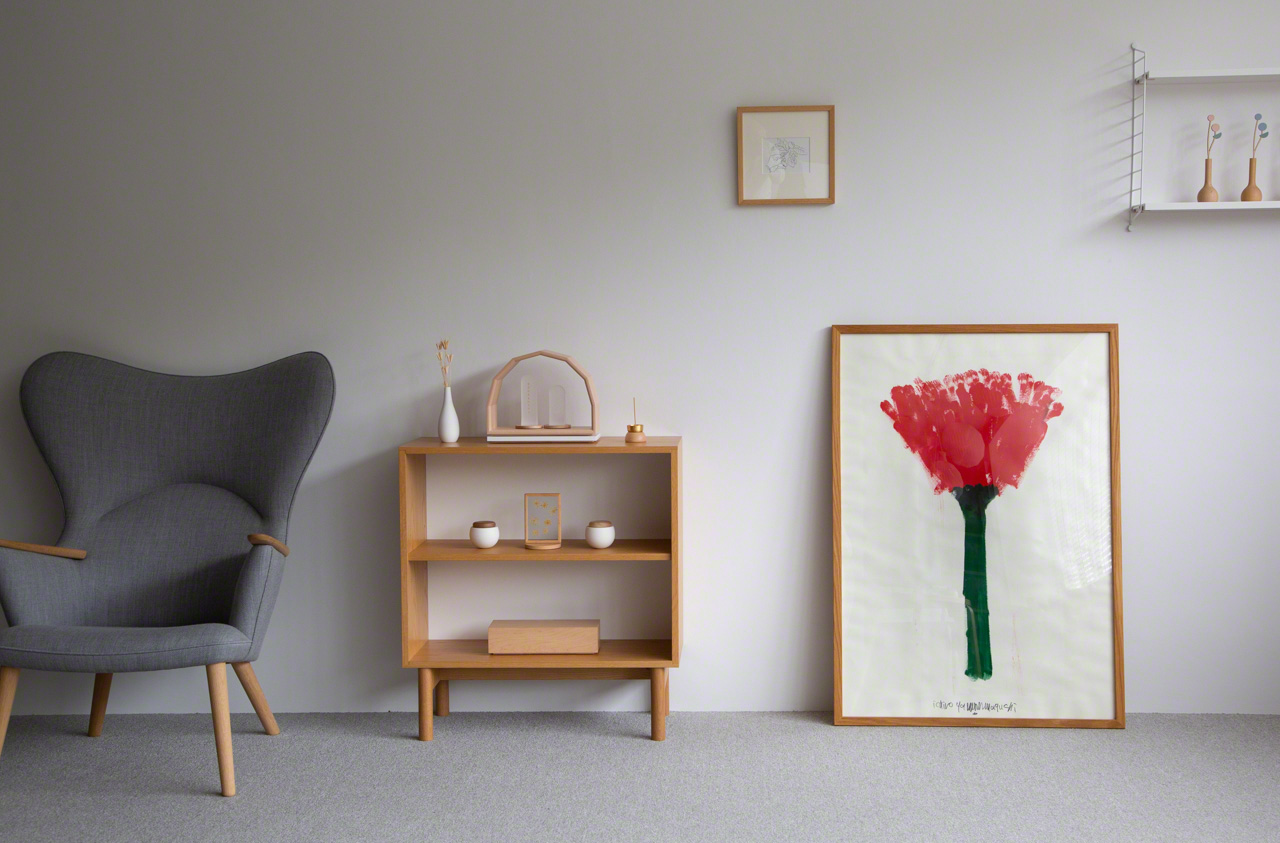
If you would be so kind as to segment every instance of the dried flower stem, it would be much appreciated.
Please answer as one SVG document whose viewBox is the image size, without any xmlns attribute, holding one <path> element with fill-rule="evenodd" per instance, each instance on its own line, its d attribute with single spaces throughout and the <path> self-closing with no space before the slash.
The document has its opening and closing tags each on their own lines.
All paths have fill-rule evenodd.
<svg viewBox="0 0 1280 843">
<path fill-rule="evenodd" d="M 448 352 L 449 344 L 449 339 L 444 339 L 436 343 L 436 355 L 440 365 L 444 388 L 450 388 L 450 378 L 449 369 L 453 359 L 453 354 Z"/>
</svg>

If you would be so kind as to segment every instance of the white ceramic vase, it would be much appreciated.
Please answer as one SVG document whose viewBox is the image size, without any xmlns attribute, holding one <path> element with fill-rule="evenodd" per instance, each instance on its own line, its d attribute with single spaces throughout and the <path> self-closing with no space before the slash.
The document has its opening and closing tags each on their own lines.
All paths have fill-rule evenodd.
<svg viewBox="0 0 1280 843">
<path fill-rule="evenodd" d="M 445 387 L 443 404 L 439 419 L 438 430 L 441 441 L 447 443 L 456 443 L 459 437 L 460 430 L 458 417 L 452 400 L 451 387 Z"/>
</svg>

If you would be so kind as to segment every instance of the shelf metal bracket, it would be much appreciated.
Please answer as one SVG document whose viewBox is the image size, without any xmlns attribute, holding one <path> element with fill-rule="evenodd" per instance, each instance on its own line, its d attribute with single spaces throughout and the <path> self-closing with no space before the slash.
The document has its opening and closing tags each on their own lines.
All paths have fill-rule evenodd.
<svg viewBox="0 0 1280 843">
<path fill-rule="evenodd" d="M 1141 204 L 1136 206 L 1131 206 L 1129 210 L 1129 220 L 1126 229 L 1128 231 L 1132 231 L 1133 222 L 1142 214 L 1145 209 L 1145 204 Z"/>
<path fill-rule="evenodd" d="M 1132 231 L 1133 223 L 1144 210 L 1143 181 L 1145 134 L 1146 95 L 1149 72 L 1147 68 L 1146 53 L 1131 42 L 1131 73 L 1132 79 L 1131 98 L 1130 141 L 1131 145 L 1129 183 L 1129 212 L 1126 230 Z"/>
</svg>

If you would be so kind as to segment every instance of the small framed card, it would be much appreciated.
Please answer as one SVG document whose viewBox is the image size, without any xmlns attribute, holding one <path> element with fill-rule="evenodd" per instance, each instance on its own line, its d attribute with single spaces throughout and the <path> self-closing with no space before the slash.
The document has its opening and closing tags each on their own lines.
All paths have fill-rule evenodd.
<svg viewBox="0 0 1280 843">
<path fill-rule="evenodd" d="M 526 493 L 524 497 L 525 503 L 525 548 L 539 550 L 549 550 L 561 548 L 562 543 L 562 517 L 559 493 Z"/>
<path fill-rule="evenodd" d="M 834 106 L 792 106 L 738 107 L 737 112 L 738 170 L 738 205 L 833 204 L 835 199 L 834 130 Z"/>
</svg>

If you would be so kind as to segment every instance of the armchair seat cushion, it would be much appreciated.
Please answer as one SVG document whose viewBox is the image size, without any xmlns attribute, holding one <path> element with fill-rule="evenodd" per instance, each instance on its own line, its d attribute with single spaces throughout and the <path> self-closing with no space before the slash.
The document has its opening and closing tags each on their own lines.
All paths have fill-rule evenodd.
<svg viewBox="0 0 1280 843">
<path fill-rule="evenodd" d="M 0 666 L 39 670 L 108 673 L 160 670 L 226 662 L 247 661 L 253 642 L 235 627 L 217 622 L 181 626 L 152 627 L 55 626 L 21 625 L 0 631 Z"/>
</svg>

